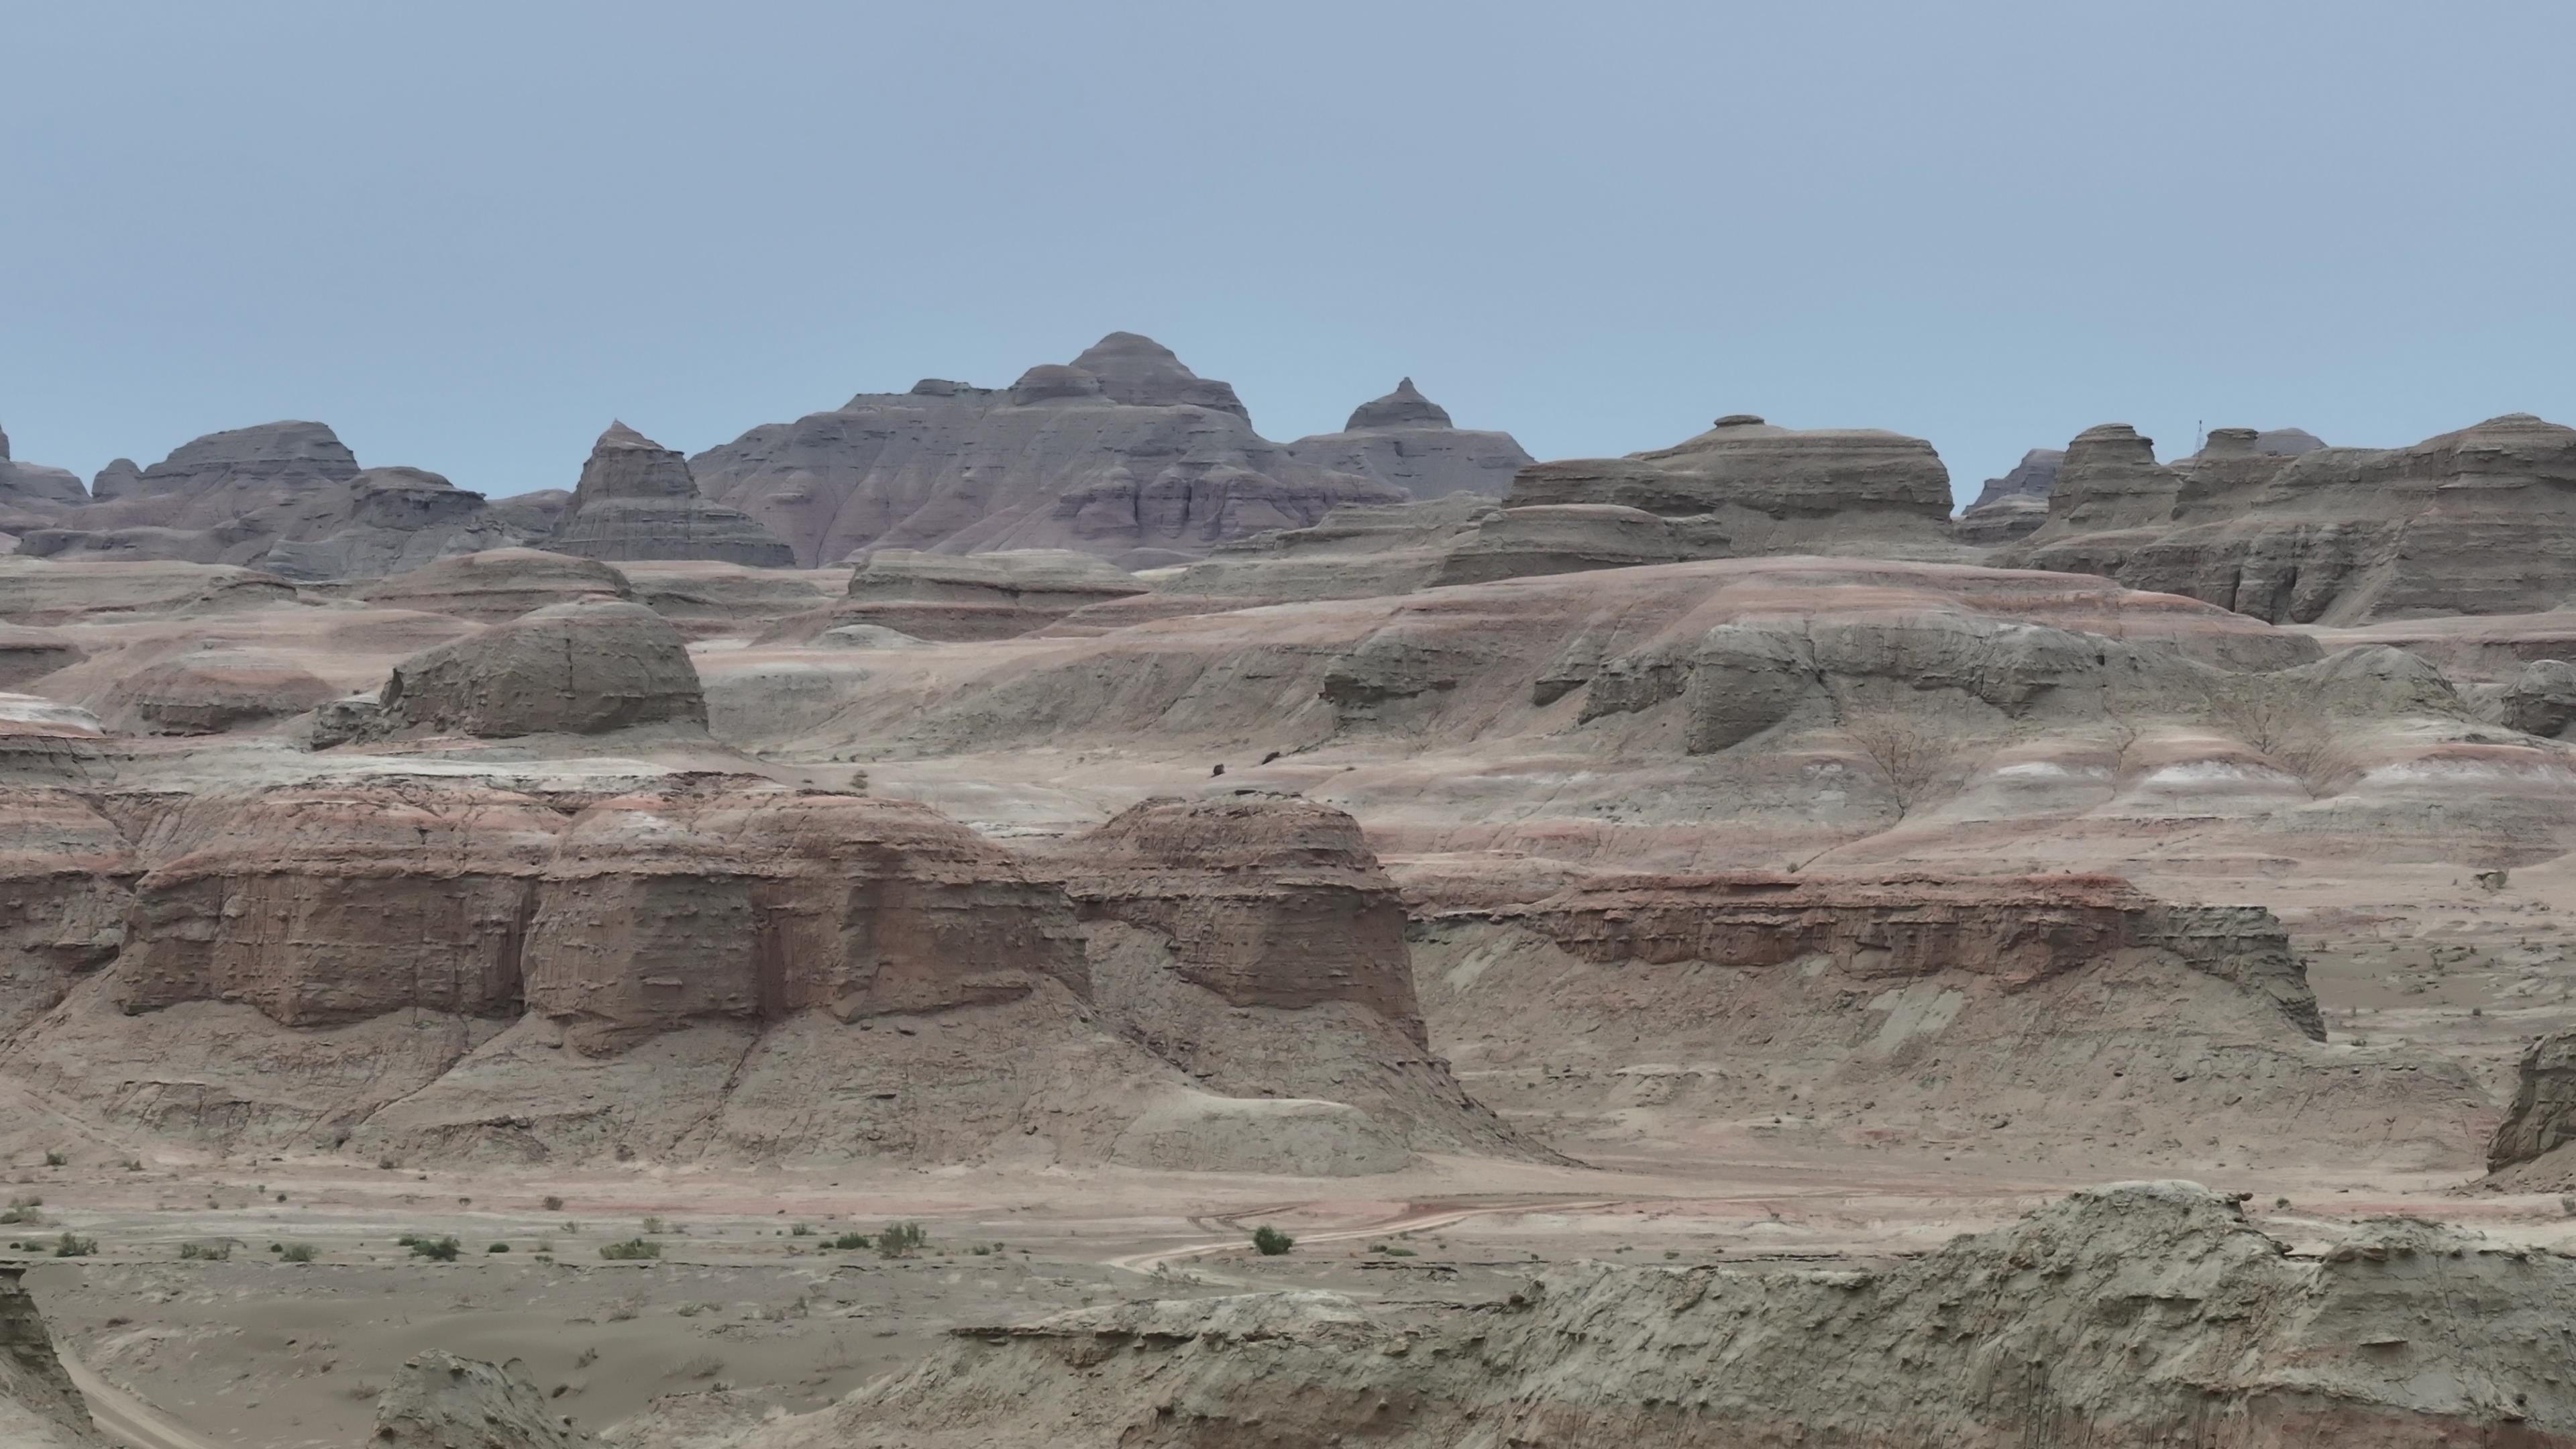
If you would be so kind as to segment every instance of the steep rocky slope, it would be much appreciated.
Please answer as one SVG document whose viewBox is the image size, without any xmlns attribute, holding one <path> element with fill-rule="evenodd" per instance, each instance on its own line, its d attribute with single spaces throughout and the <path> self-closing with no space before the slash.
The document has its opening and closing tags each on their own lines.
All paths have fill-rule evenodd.
<svg viewBox="0 0 2576 1449">
<path fill-rule="evenodd" d="M 103 1449 L 109 1442 L 98 1434 L 82 1397 L 61 1364 L 42 1317 L 22 1283 L 20 1266 L 0 1263 L 0 1444 L 10 1449 Z"/>
<path fill-rule="evenodd" d="M 2576 1271 L 2567 1260 L 2408 1219 L 2358 1224 L 2322 1255 L 2300 1255 L 2245 1221 L 2237 1203 L 2189 1183 L 2137 1183 L 2084 1191 L 2008 1226 L 1906 1261 L 1800 1269 L 1574 1266 L 1550 1272 L 1504 1302 L 1404 1310 L 1313 1292 L 1130 1304 L 1078 1311 L 1029 1326 L 958 1329 L 946 1350 L 819 1413 L 776 1423 L 747 1438 L 744 1449 L 813 1449 L 861 1441 L 901 1449 L 972 1445 L 1187 1446 L 1361 1442 L 1390 1447 L 1531 1444 L 1649 1449 L 1706 1444 L 2205 1446 L 2244 1449 L 2327 1443 L 2407 1446 L 2576 1443 L 2576 1397 L 2563 1370 L 2565 1319 L 2576 1306 Z"/>
<path fill-rule="evenodd" d="M 2435 614 L 2511 614 L 2559 608 L 2576 588 L 2576 548 L 2563 543 L 2576 475 L 2576 430 L 2515 413 L 2397 450 L 2315 447 L 2292 453 L 2268 451 L 2251 429 L 2217 429 L 2202 452 L 2171 467 L 2155 461 L 2150 443 L 2122 424 L 2091 428 L 2070 444 L 2048 523 L 2008 555 L 2031 566 L 2101 574 L 2139 588 L 2180 593 L 2276 622 L 2347 624 Z"/>
<path fill-rule="evenodd" d="M 440 557 L 529 542 L 552 523 L 541 508 L 499 507 L 433 473 L 406 467 L 365 468 L 327 426 L 313 422 L 280 422 L 208 435 L 189 442 L 147 469 L 121 459 L 100 472 L 87 499 L 62 510 L 51 525 L 23 533 L 19 551 L 40 557 L 166 560 L 251 566 L 294 579 L 367 578 L 410 569 Z"/>
<path fill-rule="evenodd" d="M 1960 878 L 1741 875 L 1599 879 L 1529 904 L 1438 913 L 1418 928 L 1416 955 L 1428 1015 L 1474 1089 L 1505 1111 L 1540 1117 L 1578 1154 L 1702 1151 L 1749 1139 L 1792 1145 L 1940 1151 L 1996 1164 L 2090 1161 L 2111 1142 L 2127 1164 L 2369 1160 L 2438 1170 L 2460 1166 L 2492 1108 L 2470 1073 L 2407 1054 L 2330 1049 L 2312 987 L 2279 922 L 2260 909 L 2168 906 L 2115 879 L 2074 875 Z"/>
<path fill-rule="evenodd" d="M 6 1072 L 90 1121 L 223 1152 L 294 1145 L 452 1160 L 1065 1161 L 1329 1175 L 1395 1170 L 1424 1150 L 1546 1155 L 1468 1098 L 1425 1043 L 1395 891 L 1347 816 L 1290 800 L 1163 805 L 1035 867 L 921 804 L 682 778 L 645 793 L 512 792 L 446 777 L 120 800 L 121 829 L 62 793 L 20 792 L 12 816 L 26 849 L 0 859 L 16 910 L 0 924 L 26 964 L 8 976 Z"/>
<path fill-rule="evenodd" d="M 1507 490 L 1516 471 L 1533 460 L 1508 433 L 1456 429 L 1447 411 L 1424 396 L 1406 376 L 1392 392 L 1356 408 L 1340 433 L 1310 435 L 1287 446 L 1297 460 L 1333 471 L 1369 478 L 1423 501 L 1458 492 L 1498 496 Z"/>
<path fill-rule="evenodd" d="M 549 1410 L 547 1397 L 517 1363 L 497 1364 L 433 1350 L 410 1359 L 378 1398 L 377 1425 L 370 1443 L 393 1449 L 572 1449 L 595 1442 L 592 1437 L 569 1427 L 569 1421 Z"/>
<path fill-rule="evenodd" d="M 1133 333 L 1112 333 L 1066 365 L 1033 367 L 1007 390 L 928 379 L 906 394 L 861 394 L 838 410 L 759 428 L 690 460 L 702 490 L 767 525 L 806 565 L 829 564 L 869 547 L 926 549 L 946 553 L 1029 548 L 1071 548 L 1137 567 L 1198 555 L 1221 540 L 1312 523 L 1338 503 L 1396 501 L 1406 495 L 1389 485 L 1307 462 L 1257 435 L 1230 385 L 1197 377 L 1162 346 Z"/>
<path fill-rule="evenodd" d="M 2047 522 L 2049 500 L 2055 489 L 2066 452 L 2058 449 L 2032 449 L 2004 476 L 1986 480 L 1977 498 L 1961 511 L 1954 524 L 1953 534 L 1960 542 L 1983 545 L 2000 544 L 2027 536 Z"/>
<path fill-rule="evenodd" d="M 50 525 L 67 511 L 88 503 L 88 492 L 76 475 L 65 469 L 14 460 L 6 433 L 0 431 L 0 535 L 15 534 Z"/>
<path fill-rule="evenodd" d="M 649 440 L 620 422 L 613 422 L 597 441 L 581 472 L 570 506 L 544 545 L 553 552 L 604 560 L 712 560 L 762 567 L 788 567 L 795 561 L 787 546 L 750 517 L 702 497 L 686 458 Z"/>
</svg>

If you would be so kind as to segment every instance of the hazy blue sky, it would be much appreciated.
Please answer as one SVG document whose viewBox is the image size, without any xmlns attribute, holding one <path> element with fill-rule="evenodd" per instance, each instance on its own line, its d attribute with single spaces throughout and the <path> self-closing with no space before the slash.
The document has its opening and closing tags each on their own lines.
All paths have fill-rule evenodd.
<svg viewBox="0 0 2576 1449">
<path fill-rule="evenodd" d="M 1791 425 L 1878 425 L 1932 438 L 1964 493 L 2030 448 L 2118 419 L 2187 452 L 2195 423 L 2307 427 L 2336 442 L 2396 444 L 2514 409 L 2576 421 L 2576 7 L 2563 3 L 1604 3 L 706 3 L 0 3 L 0 417 L 22 458 L 92 471 L 118 453 L 149 462 L 196 433 L 289 416 L 329 421 L 367 463 L 416 463 L 493 495 L 571 484 L 589 442 L 612 415 L 686 450 L 931 374 L 997 385 L 1120 327 L 1149 333 L 1238 390 L 1270 437 L 1324 430 L 1408 372 L 1463 425 L 1508 428 L 1542 458 L 1664 446 L 1735 410 Z"/>
</svg>

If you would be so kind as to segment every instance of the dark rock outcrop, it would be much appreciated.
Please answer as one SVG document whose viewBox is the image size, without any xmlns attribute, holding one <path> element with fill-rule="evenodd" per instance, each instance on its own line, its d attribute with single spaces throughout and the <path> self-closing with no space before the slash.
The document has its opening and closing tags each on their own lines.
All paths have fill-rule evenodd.
<svg viewBox="0 0 2576 1449">
<path fill-rule="evenodd" d="M 2217 429 L 2202 452 L 2171 467 L 2155 463 L 2149 443 L 2122 425 L 2090 429 L 2071 446 L 2047 525 L 2006 553 L 2005 561 L 2041 568 L 2103 575 L 2139 589 L 2183 594 L 2273 622 L 2345 624 L 2424 615 L 2544 612 L 2576 598 L 2576 431 L 2517 413 L 2396 450 L 2304 446 L 2306 438 Z"/>
<path fill-rule="evenodd" d="M 664 448 L 615 421 L 596 442 L 573 493 L 571 505 L 545 546 L 559 553 L 604 560 L 713 560 L 759 567 L 787 567 L 796 562 L 791 550 L 767 529 L 742 512 L 702 497 L 687 460 L 677 451 Z"/>
<path fill-rule="evenodd" d="M 1389 394 L 1361 405 L 1350 417 L 1343 432 L 1309 436 L 1287 445 L 1294 458 L 1329 470 L 1370 478 L 1421 500 L 1462 492 L 1499 496 L 1507 490 L 1516 472 L 1533 460 L 1508 433 L 1456 429 L 1447 411 L 1424 396 L 1408 376 Z"/>
<path fill-rule="evenodd" d="M 2514 1098 L 2490 1140 L 2487 1157 L 2491 1173 L 2537 1162 L 2576 1137 L 2576 1032 L 2560 1031 L 2538 1038 L 2529 1045 L 2519 1061 Z M 2561 1168 L 2561 1176 L 2576 1180 L 2576 1163 Z"/>
<path fill-rule="evenodd" d="M 1396 501 L 1405 494 L 1371 479 L 1320 467 L 1257 435 L 1230 385 L 1197 377 L 1165 348 L 1135 334 L 1113 333 L 1069 364 L 1033 367 L 1007 390 L 929 379 L 904 394 L 862 394 L 838 410 L 758 428 L 690 460 L 703 490 L 761 521 L 809 566 L 832 563 L 873 547 L 959 552 L 1065 547 L 1137 565 L 1204 553 L 1216 543 L 1272 529 L 1310 525 L 1339 503 Z"/>
</svg>

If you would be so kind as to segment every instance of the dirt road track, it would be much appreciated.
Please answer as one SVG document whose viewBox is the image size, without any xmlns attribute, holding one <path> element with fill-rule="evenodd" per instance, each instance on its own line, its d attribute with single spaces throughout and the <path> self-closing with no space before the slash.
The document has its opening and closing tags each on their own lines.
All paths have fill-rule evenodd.
<svg viewBox="0 0 2576 1449">
<path fill-rule="evenodd" d="M 1532 1198 L 1471 1206 L 1438 1206 L 1408 1205 L 1406 1211 L 1389 1218 L 1350 1228 L 1322 1230 L 1298 1235 L 1297 1242 L 1315 1244 L 1385 1236 L 1445 1227 L 1479 1216 L 1544 1211 L 1584 1211 L 1616 1206 L 1617 1199 L 1572 1201 L 1544 1198 Z M 1101 1260 L 1104 1266 L 1150 1276 L 1164 1264 L 1243 1247 L 1246 1239 L 1240 1234 L 1222 1239 L 1170 1247 Z M 1220 1221 L 1266 1215 L 1249 1212 L 1227 1215 Z"/>
<path fill-rule="evenodd" d="M 216 1445 L 169 1421 L 150 1405 L 101 1378 L 68 1349 L 57 1344 L 57 1356 L 87 1403 L 93 1421 L 102 1435 L 131 1449 L 219 1449 Z"/>
</svg>

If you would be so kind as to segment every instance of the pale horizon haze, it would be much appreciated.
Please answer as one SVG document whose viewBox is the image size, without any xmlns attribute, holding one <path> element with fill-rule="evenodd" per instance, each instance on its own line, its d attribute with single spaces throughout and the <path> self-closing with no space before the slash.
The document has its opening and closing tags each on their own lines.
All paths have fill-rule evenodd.
<svg viewBox="0 0 2576 1449">
<path fill-rule="evenodd" d="M 0 422 L 20 459 L 92 473 L 120 454 L 148 464 L 195 435 L 287 417 L 327 421 L 367 464 L 415 464 L 494 497 L 572 484 L 591 439 L 614 417 L 685 451 L 930 375 L 998 386 L 1120 328 L 1146 333 L 1239 392 L 1269 438 L 1337 430 L 1353 406 L 1410 375 L 1464 427 L 1507 429 L 1542 459 L 1670 445 L 1734 411 L 1790 426 L 1886 427 L 1932 440 L 1963 499 L 2022 455 L 2100 421 L 2132 422 L 2177 457 L 2200 426 L 2303 427 L 2335 443 L 2397 445 L 2513 410 L 2576 423 L 2576 205 L 2565 59 L 2576 50 L 2576 6 L 2344 4 L 1020 4 L 1 4 Z"/>
</svg>

